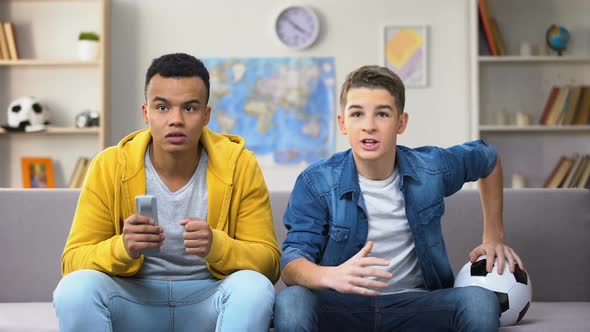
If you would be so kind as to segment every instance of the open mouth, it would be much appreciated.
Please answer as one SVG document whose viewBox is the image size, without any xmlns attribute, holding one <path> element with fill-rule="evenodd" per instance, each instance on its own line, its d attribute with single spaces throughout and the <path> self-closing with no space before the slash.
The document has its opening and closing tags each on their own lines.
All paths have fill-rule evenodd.
<svg viewBox="0 0 590 332">
<path fill-rule="evenodd" d="M 187 136 L 181 133 L 170 133 L 165 136 L 167 137 L 184 137 Z"/>
<path fill-rule="evenodd" d="M 369 146 L 373 146 L 377 144 L 378 142 L 377 140 L 373 139 L 362 139 L 361 142 L 363 145 Z"/>
</svg>

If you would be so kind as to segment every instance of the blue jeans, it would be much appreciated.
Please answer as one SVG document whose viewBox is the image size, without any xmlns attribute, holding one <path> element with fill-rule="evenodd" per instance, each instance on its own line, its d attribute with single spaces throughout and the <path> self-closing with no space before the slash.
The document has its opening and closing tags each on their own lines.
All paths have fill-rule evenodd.
<svg viewBox="0 0 590 332">
<path fill-rule="evenodd" d="M 60 282 L 54 292 L 54 304 L 61 332 L 74 331 L 268 331 L 272 318 L 275 293 L 272 283 L 260 273 L 248 270 L 238 271 L 223 280 L 212 279 L 202 280 L 171 281 L 115 277 L 93 270 L 81 270 L 66 275 Z"/>
<path fill-rule="evenodd" d="M 299 331 L 462 331 L 498 331 L 500 310 L 496 295 L 489 290 L 479 287 L 449 288 L 426 292 L 419 291 L 379 296 L 368 296 L 341 294 L 330 290 L 314 291 L 298 286 L 293 286 L 284 289 L 278 294 L 275 305 L 274 327 L 276 332 Z"/>
</svg>

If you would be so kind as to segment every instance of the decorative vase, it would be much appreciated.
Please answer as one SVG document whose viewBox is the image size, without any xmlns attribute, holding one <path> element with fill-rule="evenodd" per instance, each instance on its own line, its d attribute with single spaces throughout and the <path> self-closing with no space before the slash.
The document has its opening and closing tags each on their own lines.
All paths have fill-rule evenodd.
<svg viewBox="0 0 590 332">
<path fill-rule="evenodd" d="M 79 60 L 83 60 L 88 61 L 96 60 L 98 57 L 98 42 L 94 41 L 86 40 L 79 40 L 77 46 L 78 56 Z"/>
</svg>

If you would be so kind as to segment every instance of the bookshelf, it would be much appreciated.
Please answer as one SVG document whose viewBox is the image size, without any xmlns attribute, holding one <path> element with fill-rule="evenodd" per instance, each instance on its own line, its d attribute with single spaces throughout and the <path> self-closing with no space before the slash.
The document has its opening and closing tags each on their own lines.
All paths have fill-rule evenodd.
<svg viewBox="0 0 590 332">
<path fill-rule="evenodd" d="M 0 60 L 0 124 L 7 124 L 7 109 L 10 102 L 22 96 L 35 96 L 49 108 L 50 124 L 46 131 L 33 133 L 16 133 L 0 130 L 0 187 L 22 188 L 22 178 L 20 161 L 22 156 L 52 157 L 56 188 L 67 186 L 79 157 L 91 157 L 106 147 L 109 133 L 109 101 L 108 78 L 109 72 L 110 0 L 0 0 L 0 22 L 12 21 L 19 55 L 19 60 Z M 96 31 L 100 37 L 98 56 L 96 60 L 85 61 L 77 59 L 77 36 L 82 31 Z M 86 110 L 97 110 L 100 115 L 100 127 L 75 128 L 75 115 Z"/>
<path fill-rule="evenodd" d="M 584 15 L 590 11 L 590 2 L 583 0 L 485 0 L 489 14 L 496 19 L 504 43 L 505 55 L 499 56 L 483 55 L 479 53 L 479 21 L 478 0 L 470 0 L 471 98 L 471 135 L 473 139 L 482 138 L 488 143 L 496 146 L 504 164 L 504 187 L 511 187 L 512 174 L 521 174 L 527 178 L 527 187 L 541 187 L 561 157 L 576 154 L 590 154 L 590 125 L 540 125 L 540 119 L 552 86 L 573 86 L 590 85 L 590 23 Z M 547 55 L 520 55 L 521 43 L 536 44 L 544 43 L 545 30 L 552 24 L 564 25 L 571 32 L 571 41 L 564 55 L 558 56 L 552 51 Z M 531 125 L 516 125 L 514 115 L 518 113 L 525 114 L 531 117 Z M 500 113 L 508 114 L 509 124 L 499 124 Z"/>
</svg>

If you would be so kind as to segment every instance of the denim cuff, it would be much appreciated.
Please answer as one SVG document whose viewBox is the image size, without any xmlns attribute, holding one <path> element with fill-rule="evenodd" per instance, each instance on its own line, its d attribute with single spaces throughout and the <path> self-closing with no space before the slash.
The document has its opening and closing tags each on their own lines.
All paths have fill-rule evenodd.
<svg viewBox="0 0 590 332">
<path fill-rule="evenodd" d="M 316 260 L 309 254 L 302 250 L 298 248 L 289 247 L 285 249 L 284 248 L 283 253 L 280 262 L 280 267 L 281 271 L 287 264 L 296 259 L 300 258 L 304 258 L 313 263 L 316 263 Z"/>
</svg>

